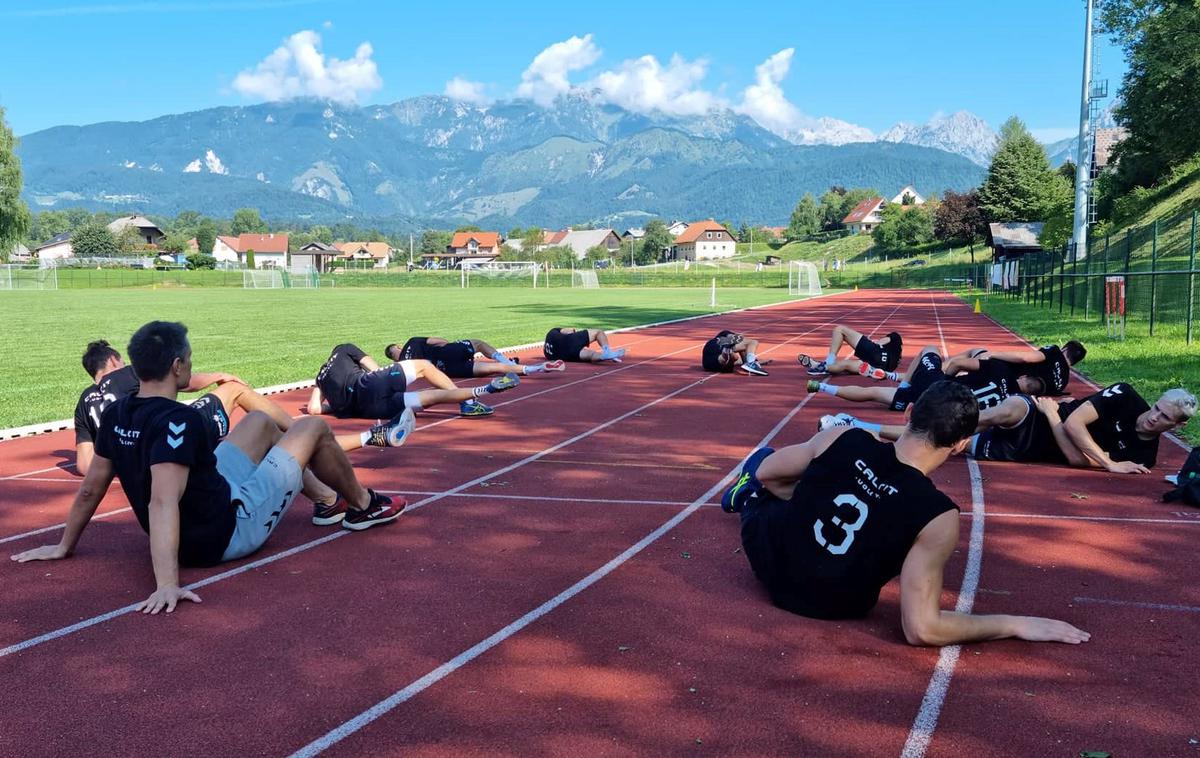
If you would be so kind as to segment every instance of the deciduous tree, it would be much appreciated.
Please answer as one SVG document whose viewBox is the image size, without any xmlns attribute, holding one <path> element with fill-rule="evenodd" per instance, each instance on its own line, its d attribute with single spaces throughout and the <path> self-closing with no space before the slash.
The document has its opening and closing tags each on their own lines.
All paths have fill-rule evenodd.
<svg viewBox="0 0 1200 758">
<path fill-rule="evenodd" d="M 22 175 L 20 161 L 15 153 L 16 139 L 4 118 L 4 109 L 0 107 L 0 261 L 7 261 L 10 251 L 27 236 L 31 223 L 31 213 L 20 197 L 22 186 Z"/>
</svg>

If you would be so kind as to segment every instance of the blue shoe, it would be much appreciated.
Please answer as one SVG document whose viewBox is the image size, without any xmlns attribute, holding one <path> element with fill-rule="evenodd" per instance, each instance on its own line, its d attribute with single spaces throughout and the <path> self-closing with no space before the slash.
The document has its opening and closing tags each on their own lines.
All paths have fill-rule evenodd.
<svg viewBox="0 0 1200 758">
<path fill-rule="evenodd" d="M 493 378 L 489 383 L 487 387 L 487 393 L 493 393 L 501 392 L 516 387 L 520 382 L 519 377 L 514 373 L 510 372 L 501 376 Z"/>
<path fill-rule="evenodd" d="M 466 417 L 480 417 L 492 415 L 494 413 L 494 409 L 482 403 L 475 399 L 472 399 L 461 402 L 460 406 L 460 415 Z"/>
<path fill-rule="evenodd" d="M 400 447 L 415 430 L 415 416 L 412 409 L 406 409 L 389 421 L 370 427 L 370 437 L 366 444 L 371 446 L 384 447 Z"/>
<path fill-rule="evenodd" d="M 765 447 L 753 452 L 744 463 L 741 473 L 736 482 L 723 493 L 721 500 L 721 508 L 728 513 L 736 513 L 741 511 L 747 500 L 761 489 L 761 484 L 755 475 L 762 462 L 768 457 L 775 452 L 773 448 Z"/>
</svg>

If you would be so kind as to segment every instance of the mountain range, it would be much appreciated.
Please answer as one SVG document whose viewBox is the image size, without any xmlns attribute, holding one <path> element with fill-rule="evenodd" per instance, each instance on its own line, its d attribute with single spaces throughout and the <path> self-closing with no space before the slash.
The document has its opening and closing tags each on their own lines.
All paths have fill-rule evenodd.
<svg viewBox="0 0 1200 758">
<path fill-rule="evenodd" d="M 268 219 L 353 220 L 395 230 L 469 222 L 492 227 L 533 224 L 555 227 L 586 222 L 636 226 L 650 216 L 745 219 L 752 222 L 783 223 L 803 192 L 821 193 L 831 185 L 875 187 L 887 195 L 910 183 L 924 194 L 973 186 L 979 183 L 997 136 L 985 122 L 963 111 L 922 125 L 898 124 L 876 138 L 869 130 L 834 119 L 815 119 L 810 127 L 778 136 L 745 115 L 722 109 L 698 117 L 633 113 L 580 91 L 562 97 L 549 109 L 521 99 L 478 106 L 439 96 L 421 96 L 386 105 L 354 106 L 304 99 L 258 105 L 214 108 L 144 121 L 55 127 L 23 136 L 18 147 L 25 175 L 24 195 L 34 210 L 69 206 L 170 215 L 186 208 L 226 217 L 239 207 L 257 207 Z"/>
</svg>

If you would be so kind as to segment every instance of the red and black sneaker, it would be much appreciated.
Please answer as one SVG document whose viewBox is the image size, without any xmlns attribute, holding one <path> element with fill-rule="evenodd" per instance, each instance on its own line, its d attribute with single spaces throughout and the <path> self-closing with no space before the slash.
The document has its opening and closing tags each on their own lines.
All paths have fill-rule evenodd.
<svg viewBox="0 0 1200 758">
<path fill-rule="evenodd" d="M 401 514 L 407 505 L 407 501 L 403 497 L 397 496 L 393 498 L 378 494 L 373 490 L 367 489 L 371 499 L 366 509 L 347 509 L 341 527 L 352 530 L 365 530 L 380 525 L 395 521 Z"/>
<path fill-rule="evenodd" d="M 347 511 L 347 507 L 345 502 L 342 498 L 338 497 L 333 504 L 314 503 L 314 509 L 312 523 L 319 526 L 325 526 L 334 525 L 342 521 L 345 516 Z"/>
</svg>

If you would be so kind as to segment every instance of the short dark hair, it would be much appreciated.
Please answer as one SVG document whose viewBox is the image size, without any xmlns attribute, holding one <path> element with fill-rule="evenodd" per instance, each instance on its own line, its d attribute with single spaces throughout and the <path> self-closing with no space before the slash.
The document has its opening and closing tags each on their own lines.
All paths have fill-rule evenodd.
<svg viewBox="0 0 1200 758">
<path fill-rule="evenodd" d="M 1026 383 L 1032 383 L 1033 385 L 1029 390 L 1029 394 L 1036 395 L 1046 395 L 1047 387 L 1045 380 L 1040 377 L 1032 375 L 1025 375 Z"/>
<path fill-rule="evenodd" d="M 82 357 L 82 365 L 88 375 L 94 377 L 99 370 L 112 358 L 120 359 L 120 353 L 104 339 L 89 342 Z"/>
<path fill-rule="evenodd" d="M 127 350 L 135 372 L 141 381 L 157 381 L 166 377 L 175 359 L 182 359 L 190 349 L 187 337 L 187 327 L 179 322 L 152 321 L 139 328 L 131 338 Z"/>
<path fill-rule="evenodd" d="M 392 361 L 399 361 L 401 358 L 401 347 L 396 343 L 390 343 L 385 349 L 384 353 L 387 358 Z"/>
<path fill-rule="evenodd" d="M 1087 352 L 1084 346 L 1078 340 L 1071 340 L 1063 345 L 1062 350 L 1064 356 L 1070 365 L 1074 365 L 1084 360 L 1086 356 Z"/>
<path fill-rule="evenodd" d="M 912 431 L 925 437 L 937 448 L 948 448 L 974 434 L 978 425 L 979 411 L 976 397 L 966 386 L 958 382 L 947 380 L 939 380 L 932 385 L 919 397 L 912 410 L 909 426 Z"/>
</svg>

